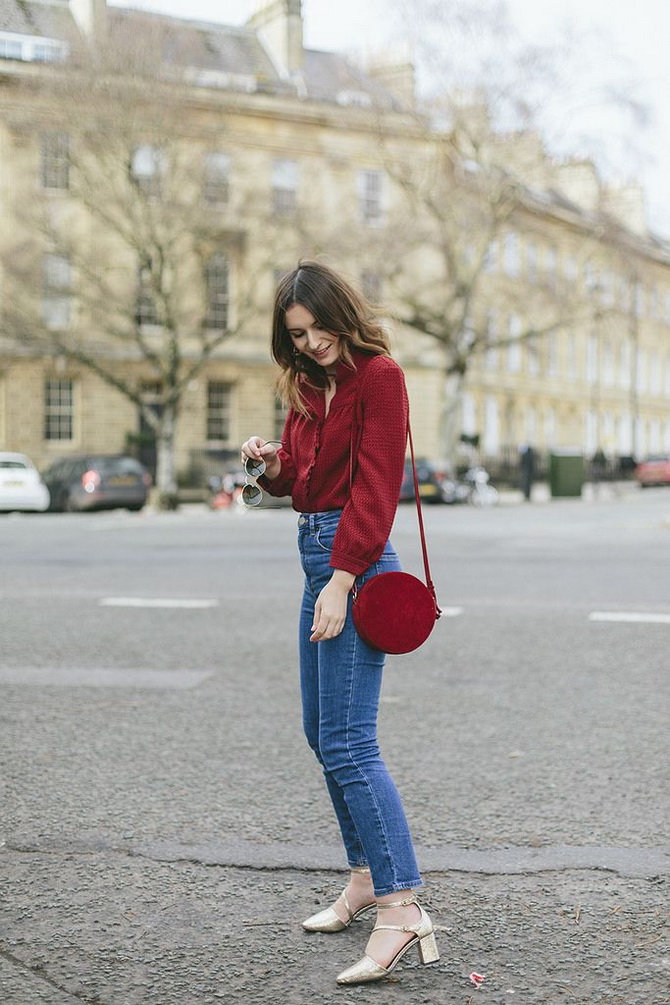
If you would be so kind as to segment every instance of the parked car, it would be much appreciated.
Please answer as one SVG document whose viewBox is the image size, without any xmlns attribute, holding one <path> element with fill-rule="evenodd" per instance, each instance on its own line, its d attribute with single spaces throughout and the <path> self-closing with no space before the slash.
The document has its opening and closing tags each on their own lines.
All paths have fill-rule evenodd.
<svg viewBox="0 0 670 1005">
<path fill-rule="evenodd" d="M 151 477 L 147 469 L 132 457 L 121 455 L 78 455 L 61 459 L 55 462 L 44 472 L 43 477 L 51 495 L 51 510 L 75 512 L 89 510 L 124 508 L 134 511 L 140 511 L 146 503 L 151 482 Z"/>
<path fill-rule="evenodd" d="M 48 509 L 50 501 L 49 491 L 32 461 L 22 453 L 2 452 L 0 456 L 0 511 L 31 511 L 42 512 Z"/>
<path fill-rule="evenodd" d="M 642 488 L 656 485 L 670 485 L 670 455 L 664 454 L 658 455 L 651 455 L 637 465 L 635 469 L 635 477 Z"/>
<path fill-rule="evenodd" d="M 424 459 L 416 459 L 417 478 L 419 487 L 419 495 L 422 501 L 433 503 L 440 503 L 448 501 L 450 476 L 445 465 Z M 415 500 L 414 487 L 411 460 L 406 460 L 403 479 L 400 492 L 400 501 L 403 502 Z"/>
</svg>

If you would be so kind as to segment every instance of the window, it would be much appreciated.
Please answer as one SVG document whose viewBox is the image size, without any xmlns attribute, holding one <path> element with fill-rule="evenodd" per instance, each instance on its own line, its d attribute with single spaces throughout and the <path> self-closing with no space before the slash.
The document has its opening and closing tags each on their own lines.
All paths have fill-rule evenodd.
<svg viewBox="0 0 670 1005">
<path fill-rule="evenodd" d="M 499 424 L 499 410 L 497 400 L 491 396 L 487 396 L 485 400 L 484 413 L 484 426 L 483 445 L 484 453 L 491 455 L 496 455 L 500 447 Z"/>
<path fill-rule="evenodd" d="M 41 135 L 41 157 L 40 172 L 41 184 L 43 188 L 65 190 L 69 189 L 69 176 L 70 162 L 69 137 L 66 133 L 48 132 Z"/>
<path fill-rule="evenodd" d="M 0 34 L 0 58 L 21 60 L 25 61 L 54 62 L 63 60 L 68 52 L 65 43 L 39 36 L 34 36 L 3 30 Z"/>
<path fill-rule="evenodd" d="M 619 387 L 626 388 L 630 387 L 632 362 L 631 357 L 631 345 L 626 339 L 619 344 Z"/>
<path fill-rule="evenodd" d="M 578 363 L 577 340 L 574 332 L 568 332 L 566 338 L 566 370 L 568 378 L 575 379 L 578 377 Z"/>
<path fill-rule="evenodd" d="M 557 276 L 557 251 L 552 247 L 547 247 L 545 255 L 545 261 L 548 285 L 549 284 L 552 289 L 555 284 Z"/>
<path fill-rule="evenodd" d="M 359 212 L 360 218 L 363 223 L 372 226 L 381 224 L 383 220 L 383 172 L 376 170 L 365 170 L 358 173 L 358 190 Z"/>
<path fill-rule="evenodd" d="M 538 376 L 541 371 L 540 345 L 537 336 L 532 336 L 526 340 L 527 358 L 527 371 L 530 376 Z"/>
<path fill-rule="evenodd" d="M 568 254 L 565 260 L 564 269 L 565 278 L 571 283 L 576 283 L 578 276 L 578 264 L 576 256 L 572 254 Z"/>
<path fill-rule="evenodd" d="M 283 433 L 288 410 L 284 405 L 279 398 L 275 398 L 274 417 L 274 429 L 273 438 L 280 441 Z"/>
<path fill-rule="evenodd" d="M 381 286 L 382 288 L 381 278 L 378 274 L 370 272 L 363 272 L 361 276 L 361 285 L 363 292 L 367 299 L 373 303 L 378 303 L 381 299 Z"/>
<path fill-rule="evenodd" d="M 207 430 L 206 437 L 208 442 L 229 442 L 231 437 L 231 422 L 233 385 L 222 381 L 209 381 L 207 385 Z"/>
<path fill-rule="evenodd" d="M 69 380 L 50 380 L 45 381 L 44 439 L 48 441 L 61 441 L 73 439 L 73 382 Z"/>
<path fill-rule="evenodd" d="M 519 243 L 518 233 L 511 231 L 505 234 L 503 246 L 503 267 L 505 272 L 508 276 L 515 277 L 519 275 L 520 264 Z"/>
<path fill-rule="evenodd" d="M 0 38 L 0 58 L 11 59 L 23 59 L 23 46 L 20 40 L 9 38 Z"/>
<path fill-rule="evenodd" d="M 213 151 L 205 154 L 204 163 L 204 183 L 203 194 L 206 203 L 210 205 L 219 205 L 228 203 L 229 197 L 230 156 L 223 152 Z"/>
<path fill-rule="evenodd" d="M 510 373 L 518 373 L 521 369 L 521 343 L 519 338 L 521 333 L 521 324 L 520 319 L 516 316 L 512 316 L 509 321 L 508 336 L 511 340 L 508 345 L 507 362 L 507 368 Z"/>
<path fill-rule="evenodd" d="M 599 371 L 599 340 L 597 335 L 592 334 L 587 338 L 586 349 L 586 379 L 589 384 L 597 384 L 600 376 Z"/>
<path fill-rule="evenodd" d="M 151 264 L 145 264 L 138 267 L 138 280 L 136 306 L 136 323 L 140 327 L 160 324 L 153 285 Z"/>
<path fill-rule="evenodd" d="M 130 168 L 131 177 L 148 198 L 156 198 L 160 195 L 162 178 L 165 173 L 165 158 L 163 152 L 155 146 L 145 144 L 136 148 L 133 153 Z"/>
<path fill-rule="evenodd" d="M 482 266 L 484 272 L 489 273 L 495 272 L 498 266 L 498 242 L 493 238 L 488 245 L 483 259 Z"/>
<path fill-rule="evenodd" d="M 224 332 L 228 328 L 229 312 L 229 266 L 225 255 L 217 253 L 210 258 L 205 267 L 205 274 L 207 297 L 207 312 L 205 322 L 206 328 Z"/>
<path fill-rule="evenodd" d="M 298 166 L 294 160 L 284 159 L 278 159 L 273 162 L 272 178 L 273 192 L 273 211 L 280 215 L 289 215 L 295 213 L 297 206 Z"/>
<path fill-rule="evenodd" d="M 554 332 L 550 332 L 546 337 L 547 355 L 547 372 L 549 377 L 555 377 L 559 375 L 558 335 Z"/>
<path fill-rule="evenodd" d="M 652 394 L 656 395 L 660 395 L 662 390 L 662 377 L 660 359 L 658 352 L 654 350 L 649 353 L 649 389 Z"/>
<path fill-rule="evenodd" d="M 536 244 L 533 242 L 528 242 L 526 250 L 528 281 L 535 284 L 538 280 L 538 250 Z"/>
<path fill-rule="evenodd" d="M 640 392 L 646 392 L 648 384 L 647 379 L 647 353 L 643 349 L 638 349 L 637 354 L 637 376 L 636 389 Z"/>
<path fill-rule="evenodd" d="M 497 320 L 497 315 L 492 311 L 487 314 L 485 339 L 486 343 L 486 350 L 484 364 L 485 368 L 490 371 L 495 371 L 498 365 L 498 354 L 495 345 L 498 337 Z"/>
<path fill-rule="evenodd" d="M 615 383 L 615 356 L 613 344 L 610 338 L 604 338 L 602 345 L 602 359 L 601 363 L 603 384 L 607 386 L 613 386 Z"/>
<path fill-rule="evenodd" d="M 67 328 L 71 321 L 71 267 L 68 257 L 55 254 L 46 254 L 43 261 L 43 302 L 42 311 L 44 324 L 51 329 L 60 329 Z"/>
</svg>

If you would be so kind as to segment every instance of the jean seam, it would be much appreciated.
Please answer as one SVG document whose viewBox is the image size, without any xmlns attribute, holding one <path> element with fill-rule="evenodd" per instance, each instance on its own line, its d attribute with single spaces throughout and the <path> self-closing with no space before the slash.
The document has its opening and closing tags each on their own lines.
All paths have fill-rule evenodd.
<svg viewBox="0 0 670 1005">
<path fill-rule="evenodd" d="M 350 680 L 347 707 L 346 747 L 349 760 L 358 773 L 359 777 L 365 785 L 376 810 L 378 825 L 384 841 L 384 852 L 391 866 L 394 883 L 396 879 L 396 864 L 391 854 L 387 830 L 384 824 L 384 817 L 374 791 L 362 769 L 351 752 L 350 735 L 350 720 L 354 671 L 359 638 L 358 634 L 354 633 L 353 639 L 354 643 L 351 656 L 350 671 Z"/>
</svg>

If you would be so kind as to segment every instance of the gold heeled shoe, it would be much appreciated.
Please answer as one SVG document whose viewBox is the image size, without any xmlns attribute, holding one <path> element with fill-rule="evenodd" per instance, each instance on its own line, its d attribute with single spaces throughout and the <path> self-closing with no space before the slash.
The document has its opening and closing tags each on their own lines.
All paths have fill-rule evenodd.
<svg viewBox="0 0 670 1005">
<path fill-rule="evenodd" d="M 377 905 L 374 900 L 353 912 L 344 889 L 340 895 L 347 913 L 347 920 L 343 921 L 337 914 L 333 907 L 329 907 L 311 916 L 302 922 L 302 927 L 309 932 L 334 933 L 344 930 L 354 921 Z M 369 868 L 363 867 L 355 867 L 350 870 L 356 873 L 369 873 Z"/>
<path fill-rule="evenodd" d="M 419 921 L 413 926 L 376 925 L 373 931 L 382 929 L 410 933 L 414 936 L 399 951 L 385 968 L 367 955 L 355 965 L 342 972 L 337 978 L 337 984 L 352 984 L 378 981 L 391 973 L 404 955 L 412 946 L 418 945 L 420 959 L 422 964 L 429 964 L 440 960 L 431 919 L 415 898 L 413 897 L 402 901 L 378 905 L 378 910 L 407 906 L 416 903 L 421 911 Z"/>
</svg>

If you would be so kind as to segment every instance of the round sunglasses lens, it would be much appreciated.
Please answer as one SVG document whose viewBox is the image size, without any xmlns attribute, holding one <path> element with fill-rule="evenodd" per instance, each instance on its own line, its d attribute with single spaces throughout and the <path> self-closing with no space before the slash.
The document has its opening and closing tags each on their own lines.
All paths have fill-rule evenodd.
<svg viewBox="0 0 670 1005">
<path fill-rule="evenodd" d="M 257 478 L 263 475 L 266 469 L 266 462 L 262 460 L 255 460 L 251 458 L 247 458 L 244 466 L 246 474 L 253 478 Z"/>
<path fill-rule="evenodd" d="M 244 504 L 248 506 L 258 506 L 262 500 L 262 491 L 258 486 L 246 484 L 243 489 L 241 497 Z"/>
</svg>

